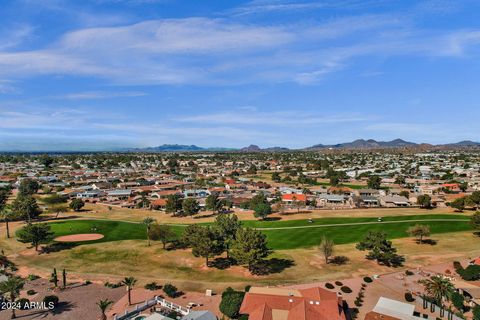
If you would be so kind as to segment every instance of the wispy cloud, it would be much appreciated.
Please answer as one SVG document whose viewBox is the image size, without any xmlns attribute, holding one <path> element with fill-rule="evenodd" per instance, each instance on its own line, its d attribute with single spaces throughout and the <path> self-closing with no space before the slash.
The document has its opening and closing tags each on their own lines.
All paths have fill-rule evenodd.
<svg viewBox="0 0 480 320">
<path fill-rule="evenodd" d="M 71 93 L 57 96 L 53 97 L 59 99 L 80 100 L 101 99 L 119 98 L 124 97 L 137 97 L 146 96 L 148 93 L 137 91 L 124 91 L 120 92 L 100 91 L 87 91 L 83 92 Z"/>
<path fill-rule="evenodd" d="M 323 22 L 300 23 L 284 25 L 263 25 L 236 22 L 228 19 L 194 18 L 153 20 L 113 27 L 86 28 L 66 33 L 56 41 L 45 47 L 28 51 L 0 51 L 0 76 L 8 78 L 42 75 L 80 75 L 104 78 L 112 83 L 125 85 L 154 84 L 229 84 L 265 82 L 296 82 L 303 85 L 316 83 L 330 74 L 342 70 L 347 66 L 353 65 L 356 58 L 367 56 L 393 57 L 400 56 L 439 56 L 462 57 L 472 48 L 480 44 L 480 30 L 473 29 L 439 32 L 425 31 L 414 29 L 406 17 L 387 15 L 362 15 L 354 17 L 343 17 Z"/>
<path fill-rule="evenodd" d="M 202 124 L 224 124 L 251 125 L 255 126 L 260 124 L 267 126 L 287 126 L 310 125 L 329 124 L 355 122 L 360 122 L 370 120 L 372 116 L 364 115 L 346 114 L 328 115 L 305 113 L 301 113 L 289 111 L 261 112 L 251 110 L 248 112 L 243 111 L 235 112 L 226 112 L 180 117 L 174 119 L 175 121 Z"/>
</svg>

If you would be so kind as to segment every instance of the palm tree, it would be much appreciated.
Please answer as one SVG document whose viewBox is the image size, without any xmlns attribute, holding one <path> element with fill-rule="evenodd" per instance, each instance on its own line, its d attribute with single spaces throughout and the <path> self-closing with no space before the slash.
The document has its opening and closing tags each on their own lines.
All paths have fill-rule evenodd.
<svg viewBox="0 0 480 320">
<path fill-rule="evenodd" d="M 155 219 L 150 217 L 146 217 L 143 221 L 143 223 L 146 227 L 146 231 L 147 235 L 148 246 L 150 246 L 150 229 L 153 223 L 157 222 L 156 221 Z"/>
<path fill-rule="evenodd" d="M 455 289 L 454 285 L 446 278 L 439 276 L 433 276 L 429 279 L 421 280 L 420 283 L 424 285 L 425 290 L 429 296 L 435 299 L 436 303 L 442 304 L 443 299 L 450 300 L 451 297 Z"/>
<path fill-rule="evenodd" d="M 101 300 L 96 303 L 99 308 L 100 308 L 102 314 L 101 317 L 102 320 L 106 320 L 107 319 L 106 312 L 107 308 L 114 302 L 108 299 L 104 299 L 102 300 Z"/>
<path fill-rule="evenodd" d="M 131 304 L 131 291 L 133 288 L 133 287 L 137 281 L 138 280 L 133 277 L 127 277 L 121 282 L 127 287 L 128 293 L 128 300 L 130 306 Z"/>
<path fill-rule="evenodd" d="M 16 299 L 19 295 L 20 294 L 20 290 L 22 290 L 24 285 L 24 280 L 18 276 L 14 276 L 9 278 L 5 281 L 1 283 L 0 284 L 0 292 L 4 294 L 8 294 L 10 298 L 10 302 L 14 303 Z M 11 317 L 12 319 L 16 318 L 15 309 L 16 308 L 12 308 L 12 313 Z"/>
<path fill-rule="evenodd" d="M 9 222 L 14 216 L 14 214 L 10 207 L 6 207 L 1 210 L 0 213 L 0 217 L 4 220 L 6 227 L 6 234 L 7 238 L 10 238 Z"/>
</svg>

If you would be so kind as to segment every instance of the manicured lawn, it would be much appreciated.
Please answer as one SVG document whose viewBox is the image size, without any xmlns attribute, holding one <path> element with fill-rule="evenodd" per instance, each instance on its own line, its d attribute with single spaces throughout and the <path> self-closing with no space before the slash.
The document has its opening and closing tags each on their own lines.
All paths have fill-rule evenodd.
<svg viewBox="0 0 480 320">
<path fill-rule="evenodd" d="M 331 218 L 315 219 L 313 223 L 303 220 L 277 221 L 243 221 L 244 226 L 259 228 L 272 228 L 305 227 L 307 228 L 261 230 L 267 235 L 269 246 L 273 249 L 290 249 L 311 247 L 318 244 L 322 235 L 325 235 L 337 244 L 355 243 L 371 230 L 387 232 L 390 239 L 407 237 L 407 228 L 418 223 L 429 225 L 431 230 L 431 234 L 472 230 L 467 217 L 460 215 L 443 215 L 418 215 L 395 217 L 387 217 L 383 219 L 384 223 L 378 223 L 376 218 Z M 92 233 L 94 228 L 106 237 L 99 240 L 87 242 L 93 243 L 123 240 L 131 240 L 146 239 L 145 225 L 137 223 L 105 220 L 70 220 L 50 223 L 53 232 L 58 236 L 81 233 Z M 454 220 L 461 219 L 466 221 L 434 221 L 416 222 L 411 220 L 428 220 L 430 219 Z M 184 226 L 171 226 L 179 236 L 182 232 Z M 367 223 L 371 224 L 359 225 L 345 225 L 351 223 Z M 321 226 L 331 224 L 346 224 L 339 226 Z M 397 221 L 397 223 L 387 223 Z"/>
</svg>

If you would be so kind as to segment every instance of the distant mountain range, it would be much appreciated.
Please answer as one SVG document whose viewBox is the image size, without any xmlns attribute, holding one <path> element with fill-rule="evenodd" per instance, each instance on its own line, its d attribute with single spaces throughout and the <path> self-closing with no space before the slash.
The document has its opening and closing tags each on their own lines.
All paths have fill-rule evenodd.
<svg viewBox="0 0 480 320">
<path fill-rule="evenodd" d="M 341 149 L 348 150 L 390 149 L 415 148 L 451 149 L 464 148 L 480 148 L 480 142 L 468 141 L 461 141 L 457 143 L 443 144 L 434 145 L 430 144 L 409 142 L 401 139 L 397 139 L 390 141 L 377 141 L 372 139 L 366 140 L 362 139 L 358 139 L 351 142 L 340 143 L 331 145 L 317 144 L 309 147 L 297 149 L 291 149 L 283 147 L 279 147 L 261 148 L 257 145 L 252 144 L 247 147 L 237 149 L 235 148 L 229 148 L 217 147 L 205 148 L 193 145 L 166 144 L 155 147 L 139 148 L 129 149 L 126 151 L 141 152 L 190 152 L 213 151 L 228 151 L 251 152 L 277 152 L 293 150 L 306 151 Z"/>
<path fill-rule="evenodd" d="M 222 147 L 205 148 L 194 145 L 189 145 L 169 144 L 166 144 L 155 147 L 139 148 L 128 149 L 127 151 L 148 152 L 185 152 L 208 151 L 233 151 L 238 149 L 230 148 L 220 148 Z"/>
</svg>

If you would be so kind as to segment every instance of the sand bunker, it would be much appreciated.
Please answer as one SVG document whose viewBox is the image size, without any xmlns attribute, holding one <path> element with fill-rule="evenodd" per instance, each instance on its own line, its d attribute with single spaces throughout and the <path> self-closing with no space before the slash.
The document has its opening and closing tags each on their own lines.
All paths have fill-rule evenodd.
<svg viewBox="0 0 480 320">
<path fill-rule="evenodd" d="M 72 242 L 87 241 L 91 241 L 100 239 L 104 237 L 104 235 L 96 233 L 93 233 L 89 234 L 76 234 L 64 236 L 61 236 L 54 239 L 55 241 L 62 242 Z"/>
</svg>

